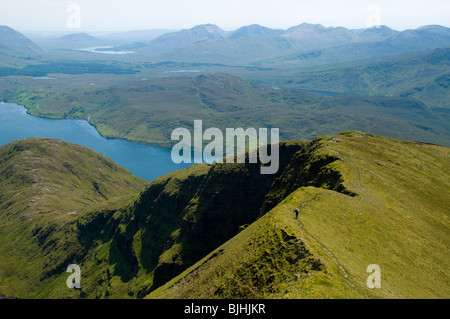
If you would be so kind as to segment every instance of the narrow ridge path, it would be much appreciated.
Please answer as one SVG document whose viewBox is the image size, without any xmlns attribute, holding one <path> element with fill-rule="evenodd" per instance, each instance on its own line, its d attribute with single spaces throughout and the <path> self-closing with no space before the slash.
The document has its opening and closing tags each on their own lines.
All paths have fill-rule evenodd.
<svg viewBox="0 0 450 319">
<path fill-rule="evenodd" d="M 345 278 L 348 278 L 348 274 L 344 268 L 337 260 L 330 250 L 329 250 L 313 236 L 307 232 L 306 231 L 303 226 L 300 220 L 299 221 L 300 227 L 302 230 L 304 232 L 316 241 L 331 257 L 340 270 L 343 272 Z M 306 206 L 306 204 L 310 203 L 319 199 L 319 194 L 316 194 L 314 198 L 308 201 L 302 203 L 301 207 L 298 209 L 300 210 Z"/>
</svg>

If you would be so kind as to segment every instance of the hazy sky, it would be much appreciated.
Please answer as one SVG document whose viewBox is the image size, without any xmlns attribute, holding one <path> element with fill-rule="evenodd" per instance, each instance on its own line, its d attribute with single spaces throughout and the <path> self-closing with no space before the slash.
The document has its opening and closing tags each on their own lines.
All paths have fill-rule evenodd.
<svg viewBox="0 0 450 319">
<path fill-rule="evenodd" d="M 311 23 L 319 23 L 325 26 L 343 26 L 349 28 L 364 28 L 374 20 L 398 30 L 433 24 L 438 24 L 450 27 L 450 0 L 381 0 L 377 1 L 355 0 L 275 0 L 271 1 L 265 0 L 100 0 L 0 0 L 0 25 L 7 25 L 19 30 L 41 30 L 82 31 L 156 29 L 175 29 L 190 28 L 199 24 L 212 23 L 228 30 L 255 23 L 269 27 L 286 29 L 304 22 Z"/>
</svg>

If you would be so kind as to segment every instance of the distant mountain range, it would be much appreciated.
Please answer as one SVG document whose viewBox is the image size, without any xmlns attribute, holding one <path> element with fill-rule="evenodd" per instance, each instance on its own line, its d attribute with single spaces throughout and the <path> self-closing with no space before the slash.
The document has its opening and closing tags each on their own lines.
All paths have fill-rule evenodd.
<svg viewBox="0 0 450 319">
<path fill-rule="evenodd" d="M 233 31 L 226 31 L 213 24 L 198 25 L 192 28 L 163 34 L 148 42 L 150 34 L 143 31 L 133 34 L 127 44 L 121 37 L 120 44 L 111 50 L 133 50 L 141 60 L 238 64 L 253 64 L 263 66 L 309 66 L 352 61 L 374 57 L 394 55 L 410 52 L 450 47 L 450 28 L 434 25 L 400 32 L 393 30 L 386 26 L 359 30 L 352 30 L 341 27 L 325 27 L 319 24 L 310 24 L 304 23 L 285 30 L 267 28 L 256 24 L 242 27 Z M 50 50 L 60 49 L 71 50 L 89 47 L 115 45 L 112 37 L 97 37 L 84 33 L 76 33 L 45 41 L 41 45 Z M 2 27 L 0 34 L 0 53 L 12 56 L 37 54 L 43 52 L 36 44 L 19 33 L 7 27 Z M 136 42 L 138 33 L 144 37 Z"/>
<path fill-rule="evenodd" d="M 287 67 L 297 66 L 299 67 L 329 64 L 333 64 L 385 56 L 399 55 L 404 53 L 450 47 L 450 29 L 440 26 L 427 26 L 412 30 L 406 30 L 402 32 L 395 32 L 391 35 L 380 41 L 373 41 L 377 37 L 385 37 L 389 32 L 382 28 L 378 29 L 369 29 L 361 33 L 368 35 L 367 39 L 373 39 L 367 42 L 360 40 L 351 42 L 317 50 L 308 51 L 261 61 L 255 64 L 257 65 Z"/>
<path fill-rule="evenodd" d="M 401 32 L 393 30 L 385 26 L 360 30 L 351 30 L 341 27 L 331 27 L 327 28 L 319 24 L 303 24 L 284 30 L 271 29 L 257 25 L 248 26 L 228 33 L 214 25 L 203 25 L 187 30 L 165 34 L 151 41 L 144 47 L 137 51 L 143 54 L 154 56 L 158 59 L 163 60 L 198 62 L 222 62 L 226 63 L 237 62 L 246 63 L 272 57 L 280 58 L 281 60 L 263 62 L 267 64 L 292 63 L 319 64 L 346 61 L 365 58 L 446 47 L 450 47 L 450 29 L 440 26 L 428 26 Z"/>
</svg>

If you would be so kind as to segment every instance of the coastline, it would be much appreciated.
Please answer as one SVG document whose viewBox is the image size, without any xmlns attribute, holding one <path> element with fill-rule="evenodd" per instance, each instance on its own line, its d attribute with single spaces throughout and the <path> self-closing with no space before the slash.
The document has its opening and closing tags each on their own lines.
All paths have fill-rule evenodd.
<svg viewBox="0 0 450 319">
<path fill-rule="evenodd" d="M 52 120 L 62 120 L 66 119 L 73 120 L 80 120 L 88 122 L 88 124 L 95 128 L 95 129 L 99 134 L 102 137 L 106 139 L 117 139 L 138 144 L 162 148 L 165 149 L 170 149 L 173 145 L 165 144 L 161 144 L 135 140 L 124 137 L 110 136 L 112 135 L 106 135 L 99 130 L 96 124 L 83 118 L 65 118 L 61 116 L 57 116 L 57 114 L 52 114 L 48 116 L 38 114 L 34 114 L 29 111 L 33 108 L 13 101 L 0 101 L 0 104 L 15 104 L 21 106 L 25 108 L 28 115 Z"/>
</svg>

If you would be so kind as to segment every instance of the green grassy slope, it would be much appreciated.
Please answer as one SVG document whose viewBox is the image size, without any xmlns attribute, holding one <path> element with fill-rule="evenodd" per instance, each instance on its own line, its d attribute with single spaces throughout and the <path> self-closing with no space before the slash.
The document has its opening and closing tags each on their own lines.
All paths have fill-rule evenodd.
<svg viewBox="0 0 450 319">
<path fill-rule="evenodd" d="M 105 201 L 95 200 L 90 205 L 80 201 L 72 207 L 65 203 L 63 207 L 71 210 L 61 216 L 59 207 L 65 202 L 36 202 L 36 209 L 51 208 L 55 210 L 47 213 L 45 218 L 22 229 L 20 233 L 14 233 L 20 219 L 26 219 L 27 211 L 23 209 L 14 200 L 4 205 L 10 207 L 1 214 L 6 219 L 13 211 L 18 217 L 6 223 L 3 230 L 6 239 L 3 244 L 5 259 L 15 263 L 19 260 L 26 262 L 31 258 L 39 262 L 28 267 L 5 263 L 1 269 L 0 293 L 7 296 L 53 298 L 107 298 L 141 297 L 165 282 L 238 233 L 240 226 L 251 223 L 258 218 L 264 197 L 276 175 L 267 176 L 259 174 L 259 166 L 255 164 L 196 165 L 181 171 L 177 171 L 155 180 L 140 195 L 134 184 L 124 189 L 116 190 L 123 196 Z M 83 271 L 82 291 L 70 291 L 65 285 L 66 274 L 63 268 L 72 263 L 79 264 Z M 280 167 L 286 167 L 293 155 L 305 143 L 299 142 L 288 142 L 281 145 Z M 71 186 L 73 195 L 88 199 L 92 176 L 79 176 L 85 184 Z M 5 178 L 4 193 L 13 198 L 20 196 L 24 187 L 14 179 Z M 66 196 L 55 188 L 47 190 L 54 199 Z M 70 185 L 72 179 L 70 174 L 59 177 Z M 74 150 L 72 156 L 77 159 L 85 154 Z M 16 238 L 24 243 L 16 248 L 13 243 Z M 44 153 L 40 153 L 40 161 L 49 162 Z M 112 189 L 121 187 L 106 179 Z M 33 289 L 26 290 L 26 283 L 33 282 Z M 44 186 L 32 183 L 34 190 Z M 74 164 L 73 171 L 83 171 Z M 227 214 L 233 207 L 237 208 L 233 214 Z M 99 190 L 104 188 L 103 182 L 99 182 Z M 23 202 L 28 203 L 29 195 L 27 194 Z M 62 169 L 61 175 L 68 174 Z M 16 151 L 8 149 L 8 154 Z M 42 149 L 49 145 L 41 145 Z M 14 282 L 19 283 L 12 288 Z M 51 148 L 48 153 L 53 154 Z"/>
<path fill-rule="evenodd" d="M 327 91 L 357 94 L 369 96 L 373 95 L 413 97 L 432 107 L 438 107 L 449 108 L 449 92 L 448 88 L 450 76 L 450 48 L 416 53 L 410 53 L 387 58 L 380 58 L 358 62 L 308 69 L 292 69 L 288 71 L 274 71 L 266 72 L 266 76 L 255 77 L 251 80 L 269 85 L 309 90 Z"/>
<path fill-rule="evenodd" d="M 7 55 L 15 55 L 23 57 L 31 57 L 36 56 L 43 53 L 42 49 L 32 41 L 20 33 L 9 27 L 8 26 L 0 25 L 0 42 L 1 44 L 0 49 L 0 53 Z"/>
<path fill-rule="evenodd" d="M 334 97 L 326 97 L 310 94 L 299 90 L 287 89 L 279 90 L 259 85 L 254 85 L 225 73 L 199 75 L 195 77 L 176 77 L 151 79 L 147 81 L 136 80 L 131 83 L 101 87 L 93 86 L 76 76 L 72 86 L 66 75 L 63 80 L 45 81 L 33 81 L 14 78 L 8 81 L 0 95 L 1 100 L 12 101 L 25 105 L 33 115 L 60 118 L 87 118 L 90 113 L 91 122 L 103 136 L 119 138 L 162 146 L 169 146 L 174 143 L 170 140 L 171 132 L 176 128 L 181 127 L 192 128 L 194 120 L 202 119 L 204 127 L 217 127 L 223 130 L 227 127 L 280 127 L 281 139 L 310 139 L 323 134 L 336 134 L 343 130 L 354 129 L 399 138 L 450 145 L 449 137 L 448 116 L 431 109 L 423 103 L 412 98 L 400 97 L 365 97 L 354 95 L 345 95 Z"/>
<path fill-rule="evenodd" d="M 9 26 L 0 25 L 0 68 L 20 68 L 30 64 L 38 63 L 44 52 L 38 45 L 20 33 L 8 27 Z"/>
<path fill-rule="evenodd" d="M 280 146 L 280 169 L 277 175 L 259 175 L 259 164 L 198 164 L 156 179 L 141 192 L 141 182 L 103 158 L 79 146 L 69 152 L 64 142 L 32 139 L 12 143 L 0 149 L 0 171 L 3 177 L 0 189 L 0 215 L 2 242 L 0 246 L 0 295 L 39 298 L 204 298 L 330 298 L 403 297 L 448 298 L 449 274 L 445 266 L 448 262 L 449 229 L 448 206 L 450 156 L 448 147 L 406 141 L 352 131 L 333 136 L 322 136 L 310 142 L 296 141 L 282 142 Z M 65 266 L 73 263 L 80 265 L 82 272 L 82 290 L 67 290 Z M 365 285 L 366 269 L 369 264 L 379 264 L 382 272 L 382 289 L 370 290 Z M 14 163 L 27 162 L 26 168 L 14 171 Z M 293 209 L 301 207 L 299 219 L 294 219 Z M 78 162 L 67 166 L 70 157 Z M 39 176 L 45 177 L 43 184 Z"/>
<path fill-rule="evenodd" d="M 11 143 L 0 148 L 0 239 L 0 294 L 10 296 L 30 297 L 42 292 L 42 284 L 55 273 L 64 271 L 71 259 L 82 253 L 79 245 L 74 244 L 76 236 L 68 232 L 61 232 L 62 227 L 77 218 L 87 207 L 98 205 L 108 201 L 110 205 L 122 201 L 135 194 L 144 187 L 145 181 L 136 177 L 107 158 L 87 148 L 60 141 L 48 139 L 29 138 Z M 58 237 L 54 234 L 59 230 Z"/>
<path fill-rule="evenodd" d="M 448 248 L 450 243 L 449 192 L 450 151 L 445 147 L 416 143 L 356 132 L 348 132 L 335 136 L 326 136 L 318 138 L 297 154 L 289 166 L 274 184 L 267 200 L 282 201 L 263 217 L 174 279 L 150 294 L 148 298 L 220 298 L 224 297 L 265 298 L 357 297 L 394 298 L 449 298 L 450 281 Z M 381 266 L 381 289 L 366 288 L 367 268 L 371 263 Z M 312 184 L 305 179 L 311 171 L 318 179 Z M 294 219 L 293 209 L 297 207 L 301 208 L 298 221 Z M 320 170 L 314 169 L 314 162 L 325 164 Z M 320 175 L 336 176 L 321 180 Z"/>
</svg>

